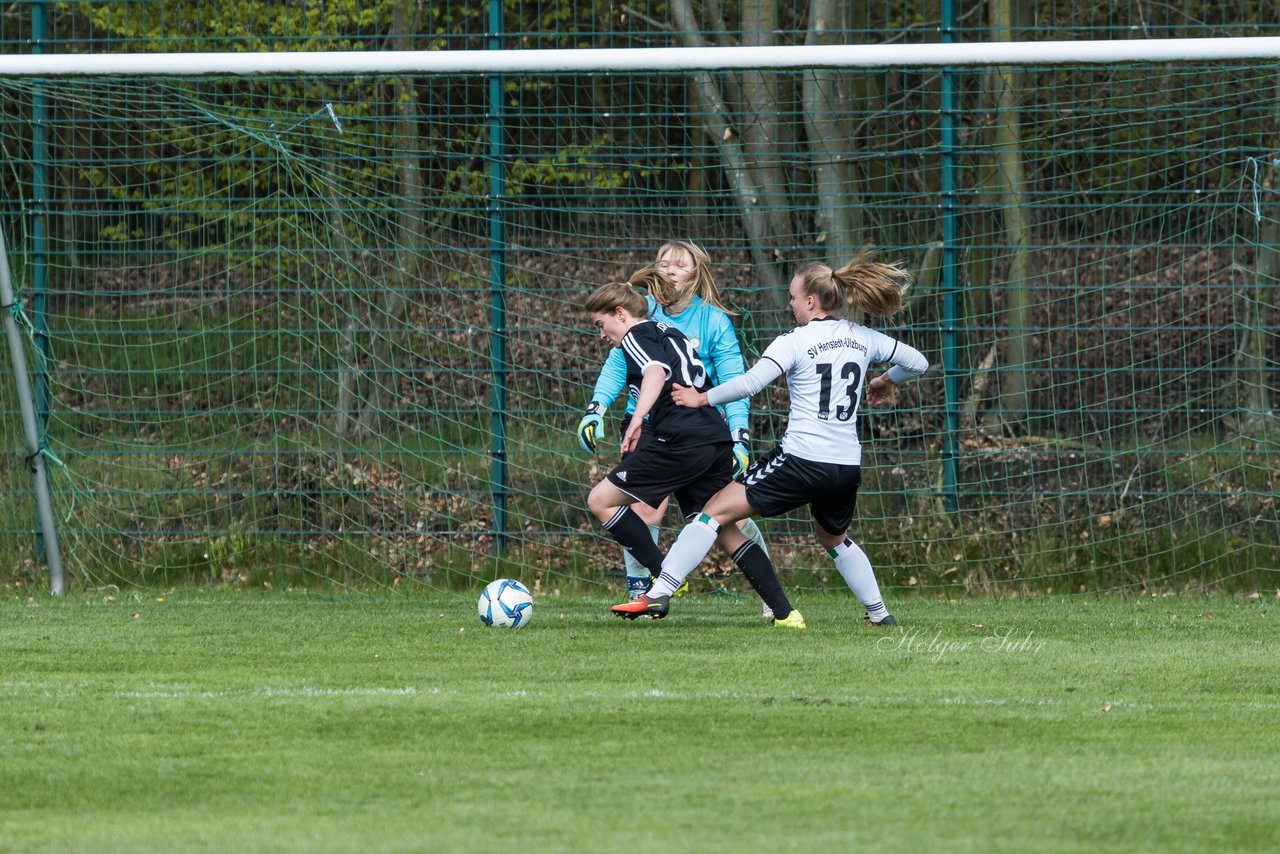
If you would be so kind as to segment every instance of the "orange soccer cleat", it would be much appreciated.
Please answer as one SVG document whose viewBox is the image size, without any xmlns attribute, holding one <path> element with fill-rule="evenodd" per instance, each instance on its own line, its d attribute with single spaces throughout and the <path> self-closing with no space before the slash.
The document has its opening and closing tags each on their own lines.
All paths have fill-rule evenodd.
<svg viewBox="0 0 1280 854">
<path fill-rule="evenodd" d="M 627 602 L 612 606 L 610 612 L 627 619 L 635 619 L 642 616 L 647 616 L 653 619 L 661 619 L 668 615 L 670 596 L 651 597 L 646 594 Z"/>
</svg>

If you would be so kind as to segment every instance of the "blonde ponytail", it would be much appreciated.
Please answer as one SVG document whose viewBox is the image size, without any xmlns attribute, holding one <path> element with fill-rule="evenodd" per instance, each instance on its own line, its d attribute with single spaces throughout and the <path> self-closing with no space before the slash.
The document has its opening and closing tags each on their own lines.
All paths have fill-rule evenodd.
<svg viewBox="0 0 1280 854">
<path fill-rule="evenodd" d="M 877 317 L 889 317 L 901 311 L 905 305 L 905 294 L 911 283 L 911 275 L 903 265 L 878 262 L 874 260 L 874 250 L 865 247 L 848 264 L 833 272 L 833 276 L 842 286 L 845 291 L 849 317 L 856 319 L 864 313 Z"/>
<path fill-rule="evenodd" d="M 804 293 L 815 296 L 821 309 L 826 312 L 843 314 L 856 321 L 864 314 L 880 317 L 889 317 L 901 311 L 905 305 L 905 294 L 910 284 L 910 273 L 901 265 L 874 261 L 874 251 L 869 247 L 860 251 L 849 263 L 834 271 L 826 265 L 818 262 L 809 263 L 800 268 L 795 275 L 802 280 Z"/>
</svg>

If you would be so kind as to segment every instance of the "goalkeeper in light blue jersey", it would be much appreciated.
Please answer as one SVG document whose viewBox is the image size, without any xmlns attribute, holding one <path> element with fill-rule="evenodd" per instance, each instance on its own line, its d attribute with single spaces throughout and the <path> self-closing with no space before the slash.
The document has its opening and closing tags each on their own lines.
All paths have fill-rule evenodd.
<svg viewBox="0 0 1280 854">
<path fill-rule="evenodd" d="M 664 309 L 647 297 L 652 319 L 675 327 L 689 339 L 706 367 L 712 384 L 724 383 L 744 373 L 745 366 L 734 327 L 710 271 L 709 256 L 693 242 L 673 241 L 665 244 L 658 250 L 656 264 L 682 295 L 678 301 Z M 626 387 L 626 366 L 622 352 L 615 347 L 609 354 L 596 382 L 591 401 L 579 423 L 577 433 L 581 446 L 589 453 L 594 453 L 603 432 L 603 416 L 606 409 Z M 749 402 L 745 399 L 734 402 L 723 408 L 732 439 L 737 474 L 744 472 L 749 464 Z M 643 594 L 651 583 L 649 571 L 624 549 L 628 596 L 633 599 Z M 647 524 L 656 544 L 668 503 L 665 499 L 657 508 L 638 503 L 632 507 Z M 746 519 L 741 531 L 768 553 L 763 538 L 754 521 Z M 619 436 L 625 433 L 636 401 L 629 397 Z M 641 443 L 653 438 L 645 423 Z"/>
</svg>

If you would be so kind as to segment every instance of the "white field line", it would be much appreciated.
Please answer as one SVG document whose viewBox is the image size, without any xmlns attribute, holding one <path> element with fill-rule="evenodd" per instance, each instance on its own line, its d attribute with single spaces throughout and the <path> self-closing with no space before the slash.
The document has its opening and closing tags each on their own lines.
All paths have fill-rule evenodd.
<svg viewBox="0 0 1280 854">
<path fill-rule="evenodd" d="M 653 688 L 645 690 L 631 690 L 617 694 L 591 689 L 575 692 L 572 696 L 582 699 L 604 699 L 620 697 L 628 699 L 694 702 L 710 699 L 728 699 L 751 702 L 804 705 L 859 705 L 878 706 L 935 704 L 943 706 L 1100 708 L 1137 710 L 1172 709 L 1179 705 L 1164 706 L 1121 699 L 1105 699 L 1030 697 L 991 697 L 960 695 L 939 696 L 931 699 L 905 695 L 791 694 L 746 691 L 692 692 Z M 287 699 L 291 698 L 312 699 L 361 697 L 376 698 L 397 697 L 472 696 L 475 692 L 441 688 L 437 686 L 417 687 L 326 688 L 310 686 L 207 690 L 185 686 L 154 684 L 145 688 L 109 690 L 83 684 L 78 686 L 61 685 L 55 686 L 27 681 L 0 682 L 0 698 L 42 697 L 53 698 L 108 695 L 123 699 L 168 699 L 179 700 L 233 698 Z M 565 691 L 526 689 L 500 689 L 495 695 L 519 700 L 542 697 L 567 696 Z M 1280 709 L 1280 703 L 1244 699 L 1226 705 L 1244 709 L 1268 711 Z"/>
<path fill-rule="evenodd" d="M 101 689 L 87 685 L 54 687 L 30 682 L 0 682 L 0 697 L 20 697 L 29 696 L 54 697 L 99 696 L 106 694 L 119 698 L 136 699 L 203 699 L 256 697 L 267 698 L 384 697 L 434 695 L 442 693 L 438 687 L 417 688 L 412 686 L 360 688 L 282 687 L 267 687 L 237 690 L 203 690 L 186 686 L 152 685 L 145 688 L 120 690 Z"/>
</svg>

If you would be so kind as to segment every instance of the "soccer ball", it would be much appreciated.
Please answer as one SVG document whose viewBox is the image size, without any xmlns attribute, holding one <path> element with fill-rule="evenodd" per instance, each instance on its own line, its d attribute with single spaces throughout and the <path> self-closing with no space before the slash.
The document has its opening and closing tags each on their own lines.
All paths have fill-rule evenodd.
<svg viewBox="0 0 1280 854">
<path fill-rule="evenodd" d="M 478 603 L 478 612 L 480 620 L 485 626 L 507 628 L 519 628 L 530 622 L 533 612 L 533 600 L 530 591 L 518 581 L 513 579 L 498 579 L 488 584 L 481 593 Z"/>
</svg>

